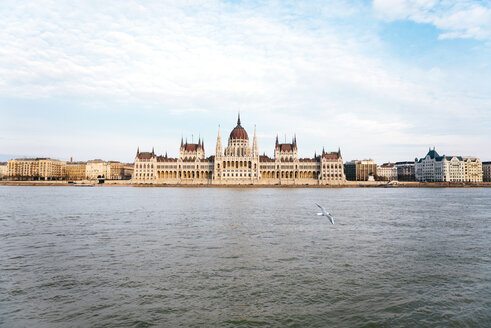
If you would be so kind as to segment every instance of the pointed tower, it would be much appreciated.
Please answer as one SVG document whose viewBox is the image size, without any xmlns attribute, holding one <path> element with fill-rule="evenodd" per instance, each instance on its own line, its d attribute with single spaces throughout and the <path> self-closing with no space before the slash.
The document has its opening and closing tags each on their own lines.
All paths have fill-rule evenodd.
<svg viewBox="0 0 491 328">
<path fill-rule="evenodd" d="M 279 145 L 278 136 L 277 134 L 276 139 L 275 148 L 279 148 Z"/>
<path fill-rule="evenodd" d="M 138 156 L 140 152 L 139 149 L 139 145 L 137 148 L 137 154 Z"/>
<path fill-rule="evenodd" d="M 297 149 L 296 132 L 294 135 L 293 144 L 293 148 L 296 149 Z"/>
<path fill-rule="evenodd" d="M 152 155 L 156 154 L 154 152 L 154 147 L 152 147 Z"/>
<path fill-rule="evenodd" d="M 238 118 L 237 125 L 241 125 L 240 116 L 240 111 L 238 114 Z"/>
<path fill-rule="evenodd" d="M 222 155 L 222 146 L 220 132 L 220 125 L 218 128 L 218 132 L 216 146 L 216 157 L 221 157 Z M 240 118 L 239 116 L 239 120 L 240 122 Z"/>
<path fill-rule="evenodd" d="M 183 148 L 184 147 L 183 138 L 181 135 L 181 146 L 179 147 Z"/>
<path fill-rule="evenodd" d="M 253 156 L 258 156 L 259 152 L 258 151 L 258 147 L 256 131 L 256 125 L 254 128 L 253 146 Z"/>
</svg>

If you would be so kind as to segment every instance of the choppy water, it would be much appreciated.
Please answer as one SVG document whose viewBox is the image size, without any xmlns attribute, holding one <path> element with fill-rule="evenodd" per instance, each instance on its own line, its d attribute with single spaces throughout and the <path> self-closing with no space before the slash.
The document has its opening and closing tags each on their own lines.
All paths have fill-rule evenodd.
<svg viewBox="0 0 491 328">
<path fill-rule="evenodd" d="M 0 187 L 0 325 L 6 327 L 58 327 L 77 326 L 106 327 L 145 326 L 184 327 L 395 327 L 490 327 L 491 316 L 491 189 L 249 189 Z M 336 225 L 331 225 L 326 218 L 316 216 L 315 201 L 324 204 L 336 218 Z"/>
</svg>

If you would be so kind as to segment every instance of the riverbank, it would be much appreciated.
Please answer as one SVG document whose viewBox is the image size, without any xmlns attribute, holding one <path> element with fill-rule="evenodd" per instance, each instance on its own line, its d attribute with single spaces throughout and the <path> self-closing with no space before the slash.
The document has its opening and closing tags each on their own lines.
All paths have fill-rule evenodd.
<svg viewBox="0 0 491 328">
<path fill-rule="evenodd" d="M 426 182 L 407 182 L 403 181 L 390 183 L 379 181 L 362 182 L 360 181 L 348 181 L 344 184 L 328 185 L 222 185 L 200 184 L 134 184 L 124 180 L 114 180 L 99 184 L 95 181 L 85 181 L 82 183 L 69 183 L 66 181 L 0 181 L 0 185 L 5 186 L 50 186 L 81 187 L 156 187 L 203 188 L 483 188 L 487 188 L 491 187 L 491 182 L 473 183 L 460 183 Z"/>
</svg>

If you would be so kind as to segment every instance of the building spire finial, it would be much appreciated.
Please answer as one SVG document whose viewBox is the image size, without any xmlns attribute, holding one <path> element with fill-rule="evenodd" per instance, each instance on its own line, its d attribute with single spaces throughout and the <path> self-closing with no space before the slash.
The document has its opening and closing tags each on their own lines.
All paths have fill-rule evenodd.
<svg viewBox="0 0 491 328">
<path fill-rule="evenodd" d="M 240 111 L 239 110 L 238 115 L 237 125 L 241 125 L 240 115 Z"/>
</svg>

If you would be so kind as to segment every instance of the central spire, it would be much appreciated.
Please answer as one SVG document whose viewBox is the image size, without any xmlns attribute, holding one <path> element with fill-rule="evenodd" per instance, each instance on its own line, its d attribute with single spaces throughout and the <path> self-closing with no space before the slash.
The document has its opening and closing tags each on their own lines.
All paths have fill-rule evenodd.
<svg viewBox="0 0 491 328">
<path fill-rule="evenodd" d="M 237 125 L 241 125 L 240 116 L 240 112 L 238 112 L 238 118 Z"/>
</svg>

